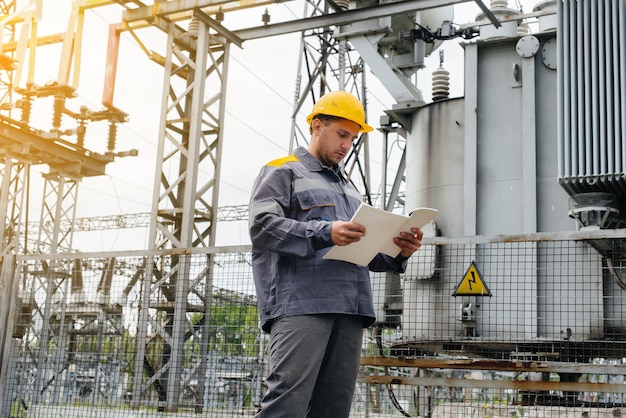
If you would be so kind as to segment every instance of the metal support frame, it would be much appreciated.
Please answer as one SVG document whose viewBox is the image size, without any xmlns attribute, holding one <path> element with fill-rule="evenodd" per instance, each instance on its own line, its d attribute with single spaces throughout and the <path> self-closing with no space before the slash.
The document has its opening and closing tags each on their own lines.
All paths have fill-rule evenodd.
<svg viewBox="0 0 626 418">
<path fill-rule="evenodd" d="M 164 77 L 160 132 L 150 233 L 150 240 L 156 249 L 206 247 L 215 245 L 214 226 L 218 213 L 217 202 L 219 191 L 225 98 L 230 42 L 219 35 L 210 25 L 213 21 L 196 9 L 189 33 L 185 33 L 172 23 L 167 24 L 167 48 L 164 65 Z M 138 347 L 135 365 L 135 376 L 148 376 L 135 379 L 131 407 L 138 407 L 142 393 L 156 382 L 159 388 L 159 410 L 178 411 L 179 395 L 186 384 L 182 376 L 182 349 L 187 335 L 203 332 L 199 339 L 207 338 L 211 297 L 210 275 L 211 257 L 207 257 L 207 267 L 193 278 L 187 255 L 174 257 L 171 265 L 161 266 L 158 259 L 148 259 L 143 286 L 138 341 L 145 341 L 148 335 L 161 338 L 165 346 L 160 360 L 151 359 L 151 369 L 144 373 L 147 347 L 142 344 Z M 189 292 L 202 296 L 199 310 L 205 314 L 204 327 L 192 329 L 188 322 Z M 199 373 L 198 381 L 204 381 L 207 344 L 203 344 L 195 373 Z M 186 42 L 180 42 L 179 36 L 184 36 Z M 202 389 L 197 396 L 204 395 Z"/>
<path fill-rule="evenodd" d="M 15 75 L 14 70 L 20 66 L 18 59 L 23 58 L 23 55 L 25 42 L 21 42 L 22 47 L 15 51 L 10 52 L 3 49 L 0 55 L 0 103 L 11 103 L 13 96 L 13 79 Z M 0 30 L 3 34 L 0 43 L 15 42 L 16 34 L 15 20 L 5 18 L 9 16 L 13 17 L 16 7 L 15 2 L 4 0 L 0 2 L 0 12 L 3 16 L 2 23 L 0 23 Z M 32 14 L 29 16 L 21 16 L 26 24 L 25 27 L 29 27 L 32 22 Z"/>
<path fill-rule="evenodd" d="M 20 252 L 20 224 L 22 220 L 22 210 L 24 202 L 30 169 L 30 165 L 27 159 L 16 158 L 11 155 L 6 155 L 0 169 L 0 219 L 4 219 L 0 227 L 0 236 L 2 240 L 0 243 L 0 258 L 7 254 L 15 254 Z"/>
<path fill-rule="evenodd" d="M 59 396 L 59 376 L 64 371 L 65 343 L 69 330 L 65 311 L 62 307 L 67 303 L 69 294 L 69 278 L 71 274 L 71 266 L 65 265 L 54 260 L 42 261 L 37 273 L 30 276 L 30 295 L 26 295 L 31 302 L 32 318 L 26 338 L 35 344 L 38 339 L 38 350 L 34 360 L 36 367 L 36 377 L 32 400 L 36 404 L 50 398 L 54 399 Z M 81 177 L 61 172 L 53 172 L 44 176 L 44 194 L 40 222 L 42 226 L 36 252 L 43 254 L 55 254 L 60 251 L 66 251 L 72 248 L 72 230 L 62 230 L 60 225 L 73 224 L 75 218 L 78 188 Z M 38 304 L 34 294 L 46 294 L 43 303 Z"/>
<path fill-rule="evenodd" d="M 296 89 L 292 115 L 291 119 L 292 123 L 289 151 L 300 145 L 307 146 L 309 131 L 302 131 L 298 126 L 301 110 L 316 102 L 324 93 L 339 89 L 349 91 L 360 99 L 367 109 L 365 65 L 362 59 L 347 41 L 335 38 L 332 29 L 328 27 L 323 27 L 309 32 L 305 31 L 301 32 L 300 49 L 301 55 L 299 61 L 296 79 Z M 354 144 L 353 148 L 344 161 L 345 171 L 352 179 L 361 183 L 363 187 L 362 191 L 371 202 L 369 156 L 369 146 L 367 138 L 367 134 L 363 134 Z M 310 17 L 322 16 L 330 13 L 327 2 L 313 1 L 306 1 L 304 15 Z"/>
<path fill-rule="evenodd" d="M 73 174 L 66 174 L 59 172 L 44 175 L 45 185 L 44 183 L 43 201 L 40 220 L 41 229 L 36 252 L 44 254 L 49 253 L 55 253 L 72 249 L 72 239 L 73 237 L 71 229 L 62 229 L 60 225 L 73 225 L 75 217 L 79 182 L 81 178 L 77 177 Z"/>
<path fill-rule="evenodd" d="M 4 16 L 2 27 L 4 33 L 11 34 L 2 38 L 4 54 L 0 55 L 0 85 L 2 105 L 0 147 L 3 169 L 0 196 L 2 207 L 0 214 L 5 221 L 0 227 L 0 235 L 3 239 L 0 254 L 3 260 L 11 260 L 9 256 L 23 251 L 48 255 L 71 250 L 79 181 L 85 176 L 102 175 L 107 164 L 114 159 L 114 149 L 110 146 L 107 154 L 98 154 L 85 149 L 81 137 L 74 141 L 61 130 L 61 118 L 69 112 L 65 107 L 65 100 L 73 97 L 78 83 L 84 12 L 81 1 L 74 1 L 67 32 L 63 38 L 53 37 L 53 42 L 64 41 L 57 85 L 37 86 L 33 84 L 36 49 L 46 41 L 37 37 L 37 22 L 41 14 L 42 0 L 36 0 L 20 11 L 15 12 L 15 2 L 0 2 L 0 11 Z M 35 379 L 23 389 L 29 395 L 22 401 L 35 403 L 59 399 L 67 366 L 67 340 L 71 335 L 74 323 L 67 313 L 65 307 L 71 295 L 69 285 L 73 267 L 50 258 L 26 266 L 14 266 L 11 275 L 7 266 L 2 265 L 3 281 L 9 291 L 11 315 L 0 329 L 0 334 L 5 336 L 0 345 L 0 351 L 8 354 L 11 350 L 11 338 L 21 337 L 28 348 L 26 356 L 35 373 Z M 43 194 L 37 239 L 33 248 L 26 248 L 30 243 L 19 244 L 20 234 L 18 227 L 23 220 L 22 207 L 27 196 L 30 165 L 47 164 L 50 172 L 44 175 Z M 48 133 L 29 127 L 33 100 L 44 97 L 54 97 L 52 127 Z M 69 113 L 81 123 L 106 119 L 99 113 L 77 114 Z M 0 414 L 4 416 L 11 407 L 5 392 L 0 391 Z M 17 107 L 21 112 L 21 120 L 15 119 L 11 114 Z M 17 106 L 12 97 L 15 92 L 23 96 Z M 19 319 L 20 323 L 19 330 L 13 330 Z M 119 116 L 115 115 L 114 123 L 120 122 Z M 18 282 L 21 293 L 16 292 Z M 19 87 L 23 81 L 27 87 Z M 72 77 L 72 86 L 67 85 Z"/>
<path fill-rule="evenodd" d="M 17 291 L 17 282 L 13 255 L 20 252 L 20 225 L 22 217 L 30 169 L 30 161 L 27 156 L 29 149 L 28 145 L 24 144 L 20 146 L 0 147 L 0 218 L 2 222 L 0 226 L 0 315 L 2 319 L 0 323 L 0 353 L 3 357 L 0 361 L 0 414 L 5 415 L 9 406 L 5 404 L 3 395 L 8 371 L 8 361 L 12 348 L 11 344 L 18 306 Z M 11 102 L 13 95 L 13 78 L 16 65 L 15 54 L 10 55 L 3 53 L 0 56 L 0 102 L 4 103 Z M 15 23 L 3 20 L 2 28 L 3 34 L 2 42 L 15 41 Z M 6 16 L 14 14 L 16 5 L 14 1 L 0 1 L 0 13 Z M 25 22 L 31 22 L 26 17 Z"/>
</svg>

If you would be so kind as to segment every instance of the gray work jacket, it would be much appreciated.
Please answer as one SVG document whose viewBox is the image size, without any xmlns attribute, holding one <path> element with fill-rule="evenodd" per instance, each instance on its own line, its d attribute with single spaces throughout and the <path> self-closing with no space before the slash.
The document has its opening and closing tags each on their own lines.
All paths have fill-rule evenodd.
<svg viewBox="0 0 626 418">
<path fill-rule="evenodd" d="M 272 320 L 285 316 L 308 314 L 337 313 L 363 316 L 364 327 L 371 325 L 375 319 L 369 271 L 393 271 L 401 273 L 406 267 L 406 258 L 399 255 L 396 259 L 383 254 L 377 255 L 367 268 L 343 261 L 321 259 L 333 244 L 331 240 L 331 223 L 336 220 L 349 221 L 361 202 L 362 197 L 355 188 L 342 174 L 339 168 L 332 169 L 325 167 L 304 148 L 299 147 L 290 156 L 270 162 L 263 167 L 255 181 L 250 202 L 249 230 L 252 243 L 252 262 L 260 319 L 264 330 L 269 332 Z"/>
</svg>

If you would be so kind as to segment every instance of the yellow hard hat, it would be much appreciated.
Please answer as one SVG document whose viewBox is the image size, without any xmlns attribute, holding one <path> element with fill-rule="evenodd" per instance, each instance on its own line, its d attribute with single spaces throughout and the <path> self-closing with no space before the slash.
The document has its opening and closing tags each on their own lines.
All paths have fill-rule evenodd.
<svg viewBox="0 0 626 418">
<path fill-rule="evenodd" d="M 355 96 L 345 91 L 340 90 L 327 93 L 320 98 L 315 104 L 310 115 L 306 119 L 309 126 L 316 115 L 325 115 L 343 118 L 356 123 L 361 127 L 360 132 L 366 133 L 375 130 L 365 122 L 365 112 L 362 104 Z"/>
</svg>

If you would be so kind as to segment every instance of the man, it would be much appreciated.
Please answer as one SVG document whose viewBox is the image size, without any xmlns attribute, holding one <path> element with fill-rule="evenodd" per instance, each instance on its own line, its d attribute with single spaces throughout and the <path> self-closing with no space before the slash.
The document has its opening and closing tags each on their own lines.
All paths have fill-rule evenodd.
<svg viewBox="0 0 626 418">
<path fill-rule="evenodd" d="M 349 416 L 360 360 L 363 328 L 372 324 L 375 319 L 368 268 L 373 271 L 405 271 L 407 259 L 421 246 L 422 230 L 403 231 L 394 241 L 402 251 L 396 259 L 379 253 L 366 268 L 343 261 L 322 259 L 323 255 L 334 245 L 344 246 L 360 240 L 368 231 L 361 225 L 349 221 L 362 201 L 362 196 L 344 176 L 339 165 L 360 133 L 374 130 L 366 124 L 363 106 L 356 97 L 344 91 L 335 91 L 321 97 L 306 120 L 310 126 L 311 137 L 308 149 L 299 146 L 290 156 L 270 162 L 262 168 L 254 184 L 250 204 L 250 233 L 252 244 L 252 263 L 262 329 L 270 334 L 270 375 L 266 378 L 267 390 L 257 417 L 286 418 L 340 418 Z"/>
</svg>

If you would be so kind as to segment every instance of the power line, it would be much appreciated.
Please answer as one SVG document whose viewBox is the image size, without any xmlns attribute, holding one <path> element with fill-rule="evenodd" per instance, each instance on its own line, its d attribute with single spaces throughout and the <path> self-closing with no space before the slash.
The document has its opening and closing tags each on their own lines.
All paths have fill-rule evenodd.
<svg viewBox="0 0 626 418">
<path fill-rule="evenodd" d="M 140 212 L 142 213 L 112 215 L 108 215 L 93 217 L 76 218 L 72 225 L 68 220 L 61 225 L 61 230 L 68 230 L 73 229 L 74 232 L 81 232 L 133 228 L 145 228 L 150 226 L 151 212 Z M 230 206 L 223 206 L 218 208 L 218 216 L 217 221 L 239 221 L 248 219 L 248 205 L 234 205 Z M 38 222 L 28 223 L 29 235 L 37 235 L 41 227 L 46 229 L 47 225 L 42 225 Z"/>
</svg>

